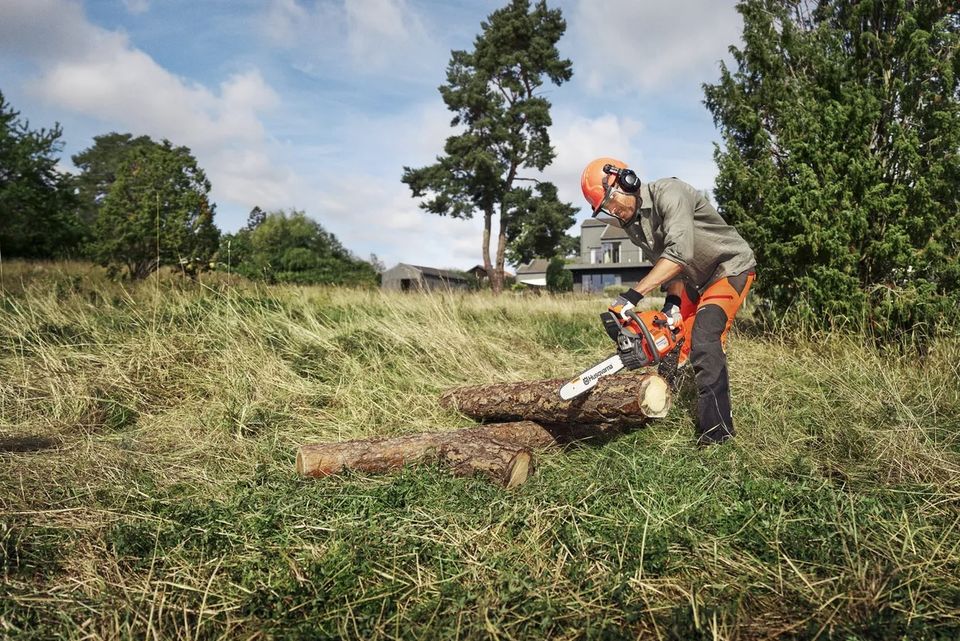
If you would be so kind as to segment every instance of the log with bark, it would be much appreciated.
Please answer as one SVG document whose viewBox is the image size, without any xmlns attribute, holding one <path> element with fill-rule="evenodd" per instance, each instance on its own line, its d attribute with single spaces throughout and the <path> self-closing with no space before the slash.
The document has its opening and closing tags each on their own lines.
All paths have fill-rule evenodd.
<svg viewBox="0 0 960 641">
<path fill-rule="evenodd" d="M 424 433 L 388 438 L 365 439 L 336 443 L 326 443 L 302 446 L 297 454 L 296 469 L 300 474 L 319 477 L 328 476 L 348 469 L 374 473 L 398 469 L 408 464 L 432 461 L 439 461 L 449 466 L 457 475 L 468 476 L 478 472 L 495 482 L 509 488 L 522 484 L 533 470 L 531 448 L 542 448 L 554 443 L 553 435 L 529 420 L 511 423 L 476 427 L 452 431 Z"/>
<path fill-rule="evenodd" d="M 660 418 L 667 414 L 672 402 L 668 385 L 663 378 L 655 374 L 628 374 L 602 378 L 594 388 L 585 394 L 569 401 L 561 400 L 557 391 L 567 380 L 562 379 L 469 386 L 449 390 L 440 397 L 441 405 L 481 421 L 512 421 L 525 419 L 552 425 L 611 424 L 622 426 L 634 425 L 646 422 L 650 418 Z"/>
<path fill-rule="evenodd" d="M 562 401 L 557 393 L 564 380 L 553 380 L 463 387 L 448 391 L 441 398 L 442 405 L 481 420 L 501 421 L 458 430 L 302 446 L 297 454 L 296 467 L 299 474 L 322 477 L 349 469 L 372 473 L 394 470 L 413 463 L 438 461 L 449 466 L 458 475 L 481 474 L 507 488 L 522 484 L 532 472 L 533 460 L 531 450 L 587 439 L 606 440 L 619 433 L 624 428 L 666 415 L 671 405 L 670 389 L 662 378 L 654 374 L 628 374 L 601 380 L 589 393 L 571 401 Z"/>
</svg>

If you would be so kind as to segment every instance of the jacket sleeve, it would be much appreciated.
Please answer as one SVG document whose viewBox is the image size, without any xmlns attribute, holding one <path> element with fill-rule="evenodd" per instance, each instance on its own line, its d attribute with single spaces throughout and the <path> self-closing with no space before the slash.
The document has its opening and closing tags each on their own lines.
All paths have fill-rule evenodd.
<svg viewBox="0 0 960 641">
<path fill-rule="evenodd" d="M 694 207 L 687 194 L 682 189 L 675 187 L 667 187 L 657 198 L 657 208 L 662 218 L 662 224 L 664 235 L 664 249 L 661 257 L 684 266 L 689 265 L 693 259 L 694 237 Z"/>
</svg>

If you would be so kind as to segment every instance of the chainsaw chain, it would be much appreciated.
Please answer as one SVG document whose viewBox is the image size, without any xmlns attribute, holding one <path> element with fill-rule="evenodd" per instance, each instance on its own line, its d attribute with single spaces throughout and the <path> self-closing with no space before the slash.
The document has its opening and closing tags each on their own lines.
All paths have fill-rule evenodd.
<svg viewBox="0 0 960 641">
<path fill-rule="evenodd" d="M 664 356 L 658 366 L 658 375 L 665 379 L 672 391 L 677 391 L 684 375 L 686 367 L 681 368 L 679 365 L 679 358 L 684 339 L 682 337 L 677 343 L 673 349 Z"/>
</svg>

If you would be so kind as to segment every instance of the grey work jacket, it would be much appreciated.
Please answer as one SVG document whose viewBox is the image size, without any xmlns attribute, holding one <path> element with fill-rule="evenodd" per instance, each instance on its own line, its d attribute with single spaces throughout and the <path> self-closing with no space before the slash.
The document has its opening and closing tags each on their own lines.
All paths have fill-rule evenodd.
<svg viewBox="0 0 960 641">
<path fill-rule="evenodd" d="M 684 266 L 681 278 L 701 292 L 709 285 L 722 278 L 736 275 L 755 268 L 756 264 L 753 252 L 734 227 L 726 223 L 705 197 L 690 185 L 676 178 L 665 178 L 642 184 L 638 192 L 640 202 L 639 214 L 635 222 L 625 228 L 633 243 L 641 247 L 654 263 L 661 257 Z"/>
</svg>

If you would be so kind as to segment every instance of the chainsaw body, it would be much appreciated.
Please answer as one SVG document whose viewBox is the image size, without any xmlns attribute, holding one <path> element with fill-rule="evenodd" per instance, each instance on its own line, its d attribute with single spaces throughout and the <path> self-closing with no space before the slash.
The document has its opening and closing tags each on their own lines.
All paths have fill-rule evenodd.
<svg viewBox="0 0 960 641">
<path fill-rule="evenodd" d="M 622 369 L 634 369 L 658 365 L 671 354 L 675 357 L 684 339 L 683 323 L 671 328 L 665 313 L 653 310 L 638 313 L 631 309 L 625 312 L 625 319 L 610 311 L 604 312 L 600 316 L 605 329 L 612 340 L 616 343 L 617 353 L 580 374 L 562 386 L 560 390 L 560 397 L 564 400 L 569 400 L 578 396 L 594 386 L 601 377 L 616 373 Z"/>
<path fill-rule="evenodd" d="M 613 312 L 608 311 L 601 314 L 601 319 L 608 334 L 617 345 L 618 352 L 626 369 L 635 369 L 659 364 L 662 358 L 675 348 L 678 340 L 676 330 L 670 328 L 666 315 L 662 312 L 652 310 L 640 313 L 631 310 L 627 312 L 628 320 L 619 319 Z"/>
</svg>

